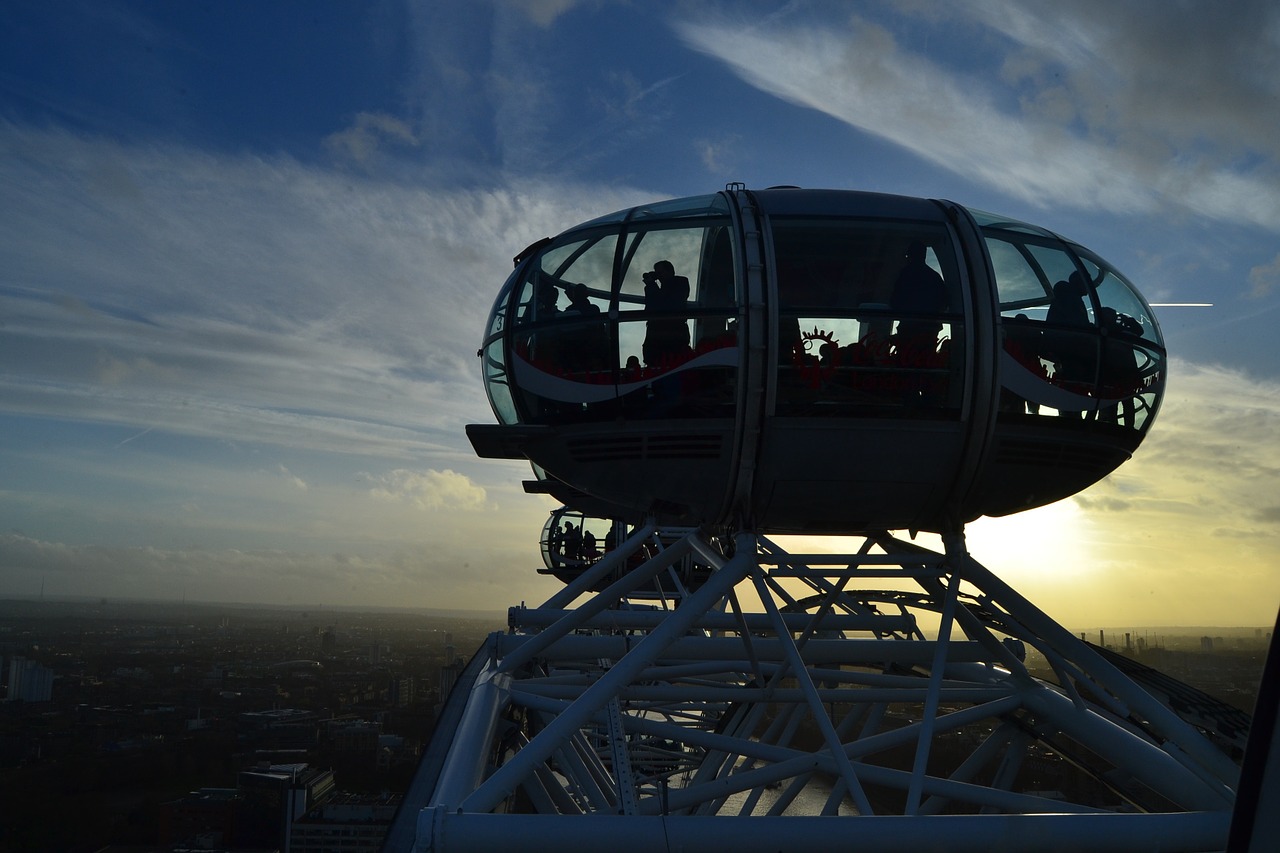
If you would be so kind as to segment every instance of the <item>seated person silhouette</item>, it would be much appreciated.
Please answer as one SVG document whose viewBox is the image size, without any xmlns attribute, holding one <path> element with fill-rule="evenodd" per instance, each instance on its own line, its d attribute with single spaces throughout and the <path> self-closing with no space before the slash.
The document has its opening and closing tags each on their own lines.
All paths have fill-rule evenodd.
<svg viewBox="0 0 1280 853">
<path fill-rule="evenodd" d="M 565 320 L 578 319 L 594 319 L 598 321 L 584 324 L 577 323 L 568 329 L 564 342 L 564 356 L 567 367 L 574 370 L 593 371 L 608 370 L 611 365 L 609 328 L 603 320 L 599 320 L 602 310 L 590 301 L 588 287 L 581 282 L 567 286 L 566 290 L 570 304 L 560 314 Z"/>
<path fill-rule="evenodd" d="M 682 316 L 670 316 L 648 320 L 646 326 L 646 336 L 642 345 L 642 354 L 647 367 L 660 367 L 690 352 L 690 339 L 686 319 Z M 646 311 L 656 313 L 683 312 L 686 307 L 690 292 L 690 284 L 687 277 L 676 275 L 674 266 L 669 260 L 660 260 L 654 264 L 652 271 L 643 274 L 646 307 Z"/>
<path fill-rule="evenodd" d="M 555 320 L 562 314 L 557 305 L 560 290 L 550 281 L 542 277 L 536 284 L 535 297 L 532 303 L 525 307 L 520 323 L 543 323 L 549 320 Z M 545 368 L 557 369 L 562 366 L 562 349 L 559 334 L 553 329 L 545 329 L 534 333 L 529 340 L 530 355 L 533 360 Z"/>
</svg>

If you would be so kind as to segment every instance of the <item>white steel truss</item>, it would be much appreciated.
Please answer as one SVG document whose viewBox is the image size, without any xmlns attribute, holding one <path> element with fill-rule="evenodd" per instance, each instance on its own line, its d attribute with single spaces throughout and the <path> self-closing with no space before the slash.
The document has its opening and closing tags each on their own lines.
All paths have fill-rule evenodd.
<svg viewBox="0 0 1280 853">
<path fill-rule="evenodd" d="M 661 531 L 645 526 L 538 609 L 512 609 L 509 632 L 493 635 L 460 681 L 425 765 L 425 806 L 418 815 L 414 851 L 557 850 L 604 846 L 612 852 L 673 850 L 811 851 L 1220 850 L 1225 846 L 1239 773 L 1232 746 L 1179 716 L 1094 648 L 1057 624 L 968 554 L 962 533 L 944 537 L 941 552 L 883 533 L 863 538 L 853 554 L 791 554 L 759 534 L 710 537 L 699 531 Z M 697 589 L 680 585 L 689 559 L 711 568 Z M 638 589 L 670 589 L 670 595 L 633 602 L 627 596 Z M 587 592 L 624 565 L 637 565 L 596 595 Z M 658 553 L 638 565 L 635 554 Z"/>
</svg>

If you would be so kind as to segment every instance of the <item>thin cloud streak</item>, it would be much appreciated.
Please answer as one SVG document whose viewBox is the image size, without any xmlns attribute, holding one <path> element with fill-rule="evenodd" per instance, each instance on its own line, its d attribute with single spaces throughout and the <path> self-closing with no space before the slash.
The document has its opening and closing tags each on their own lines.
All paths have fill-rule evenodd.
<svg viewBox="0 0 1280 853">
<path fill-rule="evenodd" d="M 14 162 L 0 199 L 15 215 L 0 224 L 0 246 L 9 260 L 7 281 L 0 285 L 9 358 L 23 369 L 0 376 L 7 411 L 32 416 L 85 417 L 109 423 L 340 451 L 353 447 L 396 454 L 465 446 L 461 425 L 489 418 L 474 355 L 492 295 L 510 271 L 512 250 L 598 212 L 601 198 L 616 197 L 619 208 L 635 201 L 635 193 L 570 188 L 548 192 L 538 185 L 466 192 L 409 187 L 312 169 L 287 159 L 221 158 L 178 148 L 139 150 L 100 140 L 0 125 L 0 146 L 26 153 Z"/>
<path fill-rule="evenodd" d="M 1091 125 L 1086 103 L 1107 80 L 1090 71 L 1103 45 L 1086 33 L 1051 44 L 1056 53 L 1045 56 L 1046 44 L 1027 40 L 1008 49 L 1010 59 L 1022 58 L 1023 69 L 1003 90 L 990 78 L 959 72 L 901 46 L 889 30 L 857 16 L 845 24 L 799 22 L 792 18 L 776 22 L 766 31 L 753 24 L 719 19 L 678 22 L 675 30 L 690 46 L 724 62 L 747 82 L 782 99 L 814 109 L 890 141 L 939 166 L 1036 205 L 1058 204 L 1130 214 L 1175 209 L 1220 220 L 1280 230 L 1280 174 L 1272 167 L 1239 168 L 1239 144 L 1188 133 L 1157 146 L 1150 144 L 1183 116 L 1167 116 L 1148 106 L 1138 117 Z M 1050 92 L 1048 83 L 1037 79 L 1048 63 L 1064 68 L 1068 77 L 1085 75 L 1088 82 Z M 1037 27 L 1022 14 L 1010 14 L 1002 36 L 1026 39 Z M 1031 88 L 1015 109 L 1008 102 L 1025 87 Z M 1039 96 L 1059 98 L 1060 107 L 1051 111 Z M 1274 161 L 1276 150 L 1272 142 L 1259 152 Z M 1234 51 L 1237 45 L 1223 42 L 1215 48 Z"/>
</svg>

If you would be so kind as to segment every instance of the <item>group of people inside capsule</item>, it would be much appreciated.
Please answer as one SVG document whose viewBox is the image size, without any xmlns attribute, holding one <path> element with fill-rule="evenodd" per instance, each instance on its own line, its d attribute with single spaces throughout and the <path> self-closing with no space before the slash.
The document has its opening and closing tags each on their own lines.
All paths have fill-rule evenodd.
<svg viewBox="0 0 1280 853">
<path fill-rule="evenodd" d="M 575 525 L 570 521 L 565 520 L 562 528 L 558 525 L 553 525 L 550 532 L 548 547 L 551 553 L 556 557 L 575 562 L 593 562 L 601 556 L 596 536 L 583 524 Z"/>
<path fill-rule="evenodd" d="M 889 309 L 898 318 L 896 331 L 883 341 L 865 339 L 842 346 L 824 344 L 817 359 L 805 351 L 798 328 L 783 330 L 781 359 L 801 365 L 813 361 L 827 367 L 844 366 L 853 367 L 890 361 L 900 367 L 931 368 L 945 366 L 945 343 L 938 340 L 944 324 L 937 318 L 948 311 L 948 291 L 942 275 L 927 263 L 926 243 L 913 240 L 905 249 L 903 265 L 894 282 Z M 1045 330 L 1027 334 L 1014 327 L 1006 332 L 1005 346 L 1025 364 L 1038 366 L 1042 358 L 1054 367 L 1052 373 L 1037 368 L 1037 372 L 1055 384 L 1089 393 L 1098 374 L 1098 348 L 1095 339 L 1080 332 L 1093 327 L 1086 304 L 1095 283 L 1079 270 L 1054 285 L 1044 322 Z M 576 323 L 552 336 L 543 335 L 542 360 L 570 373 L 612 382 L 613 346 L 609 328 L 584 283 L 562 285 L 569 302 L 563 310 L 558 307 L 559 286 L 544 278 L 537 286 L 538 318 L 578 318 L 597 322 Z M 647 320 L 641 356 L 629 355 L 621 370 L 621 382 L 634 382 L 659 373 L 693 356 L 685 311 L 691 292 L 689 278 L 678 274 L 672 262 L 664 259 L 642 274 Z M 1133 373 L 1132 348 L 1113 345 L 1103 348 L 1103 374 L 1113 379 Z M 1099 325 L 1140 335 L 1140 330 L 1124 325 L 1135 321 L 1104 306 L 1098 313 Z M 1029 402 L 1029 412 L 1039 408 Z"/>
<path fill-rule="evenodd" d="M 577 525 L 567 519 L 562 524 L 552 523 L 548 535 L 547 548 L 557 564 L 565 564 L 574 563 L 588 565 L 594 562 L 617 547 L 619 532 L 618 526 L 622 522 L 610 522 L 608 532 L 601 538 L 591 531 L 586 524 L 587 519 L 582 518 Z M 648 546 L 644 546 L 636 556 L 641 561 L 652 555 Z M 628 535 L 624 527 L 622 535 Z"/>
<path fill-rule="evenodd" d="M 947 376 L 940 369 L 948 367 L 948 339 L 942 336 L 944 325 L 941 318 L 949 309 L 948 289 L 942 275 L 927 263 L 927 244 L 912 240 L 901 255 L 901 265 L 894 278 L 889 300 L 885 319 L 871 320 L 872 330 L 864 332 L 858 339 L 842 344 L 820 328 L 803 333 L 796 318 L 781 316 L 779 363 L 797 366 L 800 381 L 816 389 L 829 382 L 874 394 L 885 392 L 900 402 L 940 403 L 946 392 Z M 878 370 L 866 373 L 856 369 L 870 367 Z M 811 351 L 819 340 L 823 341 L 815 354 Z M 847 373 L 839 368 L 855 369 Z M 896 369 L 890 374 L 884 368 Z"/>
<path fill-rule="evenodd" d="M 1117 332 L 1140 337 L 1143 331 L 1137 320 L 1108 306 L 1098 306 L 1095 323 L 1089 316 L 1089 307 L 1097 282 L 1079 269 L 1054 284 L 1043 323 L 1031 319 L 1023 312 L 1004 324 L 1004 349 L 1034 374 L 1058 387 L 1075 394 L 1081 400 L 1077 407 L 1060 407 L 1057 414 L 1078 418 L 1085 416 L 1092 407 L 1087 398 L 1107 400 L 1098 410 L 1100 420 L 1125 422 L 1133 426 L 1134 397 L 1142 391 L 1143 378 L 1135 348 L 1113 334 Z M 1025 411 L 1039 415 L 1042 406 L 1034 400 L 1024 400 L 1005 390 L 1004 411 Z"/>
<path fill-rule="evenodd" d="M 570 283 L 559 286 L 548 276 L 537 283 L 535 315 L 540 322 L 549 319 L 599 321 L 577 323 L 540 335 L 537 356 L 540 363 L 587 380 L 594 376 L 612 382 L 613 349 L 609 328 L 598 305 L 591 301 L 589 288 L 583 283 Z M 638 381 L 646 376 L 686 360 L 693 354 L 687 322 L 683 313 L 688 304 L 691 290 L 689 278 L 676 274 L 674 265 L 668 260 L 659 260 L 643 275 L 645 311 L 655 316 L 647 321 L 641 356 L 630 355 L 623 367 L 622 381 Z M 568 305 L 562 309 L 558 303 L 561 286 L 568 298 Z"/>
</svg>

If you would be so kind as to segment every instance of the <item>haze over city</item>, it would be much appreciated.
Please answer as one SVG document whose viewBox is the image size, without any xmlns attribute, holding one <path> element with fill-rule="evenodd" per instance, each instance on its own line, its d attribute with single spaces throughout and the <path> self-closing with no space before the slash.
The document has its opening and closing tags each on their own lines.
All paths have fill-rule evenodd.
<svg viewBox="0 0 1280 853">
<path fill-rule="evenodd" d="M 943 198 L 1040 224 L 1090 247 L 1127 274 L 1153 303 L 1172 356 L 1168 392 L 1156 424 L 1134 459 L 1084 494 L 1037 511 L 970 525 L 969 550 L 1064 625 L 1272 625 L 1280 598 L 1280 352 L 1274 333 L 1280 290 L 1280 12 L 1273 3 L 889 2 L 616 3 L 563 0 L 202 7 L 123 2 L 24 4 L 0 10 L 0 509 L 0 597 L 71 596 L 493 611 L 546 598 L 558 584 L 538 575 L 537 536 L 553 503 L 522 492 L 527 465 L 476 458 L 462 428 L 492 421 L 475 356 L 486 314 L 518 251 L 536 239 L 625 206 L 744 184 L 850 188 Z"/>
</svg>

